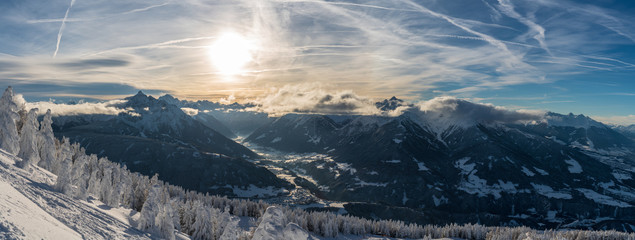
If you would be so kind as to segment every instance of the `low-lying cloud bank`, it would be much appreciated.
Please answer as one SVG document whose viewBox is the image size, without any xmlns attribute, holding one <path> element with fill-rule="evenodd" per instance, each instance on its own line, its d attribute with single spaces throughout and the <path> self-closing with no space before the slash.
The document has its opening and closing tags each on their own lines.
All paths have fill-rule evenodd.
<svg viewBox="0 0 635 240">
<path fill-rule="evenodd" d="M 113 115 L 117 115 L 120 113 L 131 113 L 134 109 L 128 109 L 116 108 L 117 105 L 125 102 L 125 100 L 112 100 L 107 102 L 87 103 L 67 104 L 63 103 L 47 102 L 27 102 L 26 105 L 27 108 L 38 108 L 40 111 L 40 113 L 45 113 L 47 109 L 51 109 L 52 116 L 68 116 L 81 115 L 94 114 Z"/>
<path fill-rule="evenodd" d="M 432 127 L 435 132 L 440 133 L 453 126 L 465 128 L 480 123 L 500 123 L 509 124 L 539 122 L 545 121 L 545 112 L 541 111 L 511 110 L 490 104 L 476 103 L 453 97 L 439 97 L 429 100 L 416 103 L 414 107 L 405 114 L 414 115 L 414 119 L 424 121 L 426 125 Z"/>
<path fill-rule="evenodd" d="M 634 125 L 635 123 L 635 115 L 630 114 L 632 115 L 620 116 L 592 116 L 592 118 L 601 122 L 613 125 L 620 125 L 625 126 Z"/>
<path fill-rule="evenodd" d="M 460 125 L 473 124 L 474 122 L 483 123 L 490 123 L 494 122 L 507 123 L 520 123 L 530 121 L 539 121 L 544 119 L 545 112 L 541 111 L 515 110 L 510 110 L 503 107 L 497 106 L 490 104 L 476 103 L 465 100 L 452 97 L 438 97 L 430 100 L 420 102 L 414 105 L 426 115 L 428 119 L 438 119 L 442 121 L 451 121 Z"/>
<path fill-rule="evenodd" d="M 359 96 L 349 90 L 345 90 L 333 92 L 328 92 L 322 89 L 318 85 L 312 84 L 306 85 L 288 85 L 281 88 L 272 89 L 266 97 L 258 98 L 253 102 L 256 106 L 245 110 L 264 112 L 272 116 L 280 116 L 289 113 L 335 114 L 344 114 L 365 115 L 382 114 L 380 110 L 376 108 L 373 100 Z"/>
<path fill-rule="evenodd" d="M 439 97 L 411 104 L 405 103 L 393 109 L 381 108 L 381 104 L 371 99 L 360 96 L 349 90 L 330 92 L 321 89 L 317 86 L 295 85 L 272 90 L 267 97 L 256 99 L 253 103 L 257 106 L 247 110 L 264 112 L 274 116 L 278 116 L 290 113 L 340 114 L 397 116 L 409 111 L 429 121 L 452 122 L 459 125 L 470 125 L 476 122 L 482 123 L 489 122 L 515 123 L 541 120 L 545 113 L 541 111 L 510 110 L 489 104 L 475 103 L 453 97 Z"/>
<path fill-rule="evenodd" d="M 551 122 L 545 111 L 527 110 L 513 110 L 490 104 L 473 102 L 453 97 L 438 97 L 428 100 L 411 103 L 395 98 L 379 102 L 359 95 L 350 90 L 328 91 L 315 84 L 307 84 L 303 85 L 289 85 L 281 88 L 273 89 L 264 97 L 258 98 L 245 105 L 246 108 L 240 111 L 263 112 L 273 117 L 277 117 L 290 113 L 306 114 L 359 115 L 399 116 L 403 114 L 409 114 L 419 120 L 424 121 L 438 130 L 443 130 L 451 126 L 467 127 L 479 123 L 516 123 Z M 67 116 L 91 114 L 116 115 L 123 113 L 135 115 L 134 109 L 117 108 L 127 100 L 113 100 L 105 102 L 69 104 L 50 102 L 26 102 L 17 94 L 16 101 L 24 103 L 27 108 L 39 108 L 43 114 L 47 109 L 51 109 L 54 116 Z M 593 117 L 601 122 L 611 124 L 628 125 L 635 122 L 635 115 L 627 116 L 605 117 Z M 182 111 L 191 116 L 196 115 L 201 111 L 206 111 L 210 109 L 197 109 L 183 106 Z"/>
</svg>

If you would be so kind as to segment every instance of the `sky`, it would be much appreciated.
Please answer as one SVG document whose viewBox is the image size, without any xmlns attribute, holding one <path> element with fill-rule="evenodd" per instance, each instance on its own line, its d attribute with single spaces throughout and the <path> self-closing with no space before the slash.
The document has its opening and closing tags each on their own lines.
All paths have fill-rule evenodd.
<svg viewBox="0 0 635 240">
<path fill-rule="evenodd" d="M 247 0 L 243 1 L 161 0 L 126 1 L 122 0 L 2 0 L 0 8 L 0 85 L 11 85 L 29 101 L 56 99 L 112 100 L 133 94 L 138 90 L 157 95 L 168 93 L 183 99 L 227 100 L 273 103 L 290 94 L 320 100 L 325 96 L 346 96 L 373 101 L 396 96 L 413 102 L 429 100 L 438 97 L 452 97 L 514 109 L 540 110 L 589 115 L 606 123 L 635 124 L 635 2 L 628 0 L 569 1 L 565 0 L 459 0 L 327 1 Z"/>
</svg>

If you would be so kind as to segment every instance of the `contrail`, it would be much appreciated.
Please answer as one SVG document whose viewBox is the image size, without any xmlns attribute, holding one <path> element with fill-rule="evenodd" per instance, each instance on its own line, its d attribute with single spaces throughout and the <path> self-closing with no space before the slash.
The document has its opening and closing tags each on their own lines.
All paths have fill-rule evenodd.
<svg viewBox="0 0 635 240">
<path fill-rule="evenodd" d="M 70 5 L 68 8 L 62 21 L 62 23 L 58 33 L 57 42 L 55 51 L 53 55 L 53 58 L 55 58 L 58 52 L 64 28 L 65 28 L 65 23 L 68 17 L 70 10 L 72 7 L 75 1 L 76 0 L 71 0 Z"/>
</svg>

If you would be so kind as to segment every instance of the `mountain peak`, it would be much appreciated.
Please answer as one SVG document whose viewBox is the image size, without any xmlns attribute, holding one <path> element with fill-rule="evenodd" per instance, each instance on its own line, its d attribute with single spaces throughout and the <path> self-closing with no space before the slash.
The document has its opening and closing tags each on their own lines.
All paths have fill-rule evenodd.
<svg viewBox="0 0 635 240">
<path fill-rule="evenodd" d="M 149 96 L 145 94 L 141 91 L 139 91 L 136 95 L 124 98 L 128 102 L 124 105 L 135 108 L 140 107 L 145 107 L 155 100 L 152 96 Z"/>
<path fill-rule="evenodd" d="M 158 98 L 161 99 L 163 98 L 168 99 L 175 99 L 175 97 L 169 94 L 166 94 Z"/>
<path fill-rule="evenodd" d="M 377 108 L 383 111 L 389 111 L 397 109 L 398 107 L 406 105 L 403 100 L 396 97 L 397 96 L 393 96 L 389 99 L 385 99 L 382 101 L 376 102 L 375 105 Z"/>
<path fill-rule="evenodd" d="M 596 121 L 589 117 L 582 114 L 577 115 L 572 113 L 565 115 L 552 112 L 547 112 L 545 116 L 548 124 L 556 126 L 566 126 L 579 128 L 600 127 L 607 127 L 601 123 Z"/>
<path fill-rule="evenodd" d="M 162 96 L 157 99 L 167 102 L 165 103 L 167 103 L 175 105 L 181 107 L 180 100 L 169 94 L 166 94 Z"/>
</svg>

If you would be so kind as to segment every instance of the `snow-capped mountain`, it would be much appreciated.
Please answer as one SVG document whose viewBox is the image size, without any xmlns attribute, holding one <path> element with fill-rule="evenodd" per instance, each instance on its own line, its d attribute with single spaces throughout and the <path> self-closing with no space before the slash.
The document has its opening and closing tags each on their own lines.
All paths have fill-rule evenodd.
<svg viewBox="0 0 635 240">
<path fill-rule="evenodd" d="M 577 115 L 570 113 L 567 115 L 558 114 L 558 113 L 549 112 L 544 116 L 548 124 L 552 126 L 560 126 L 567 127 L 582 128 L 587 129 L 591 127 L 602 128 L 606 128 L 607 126 L 601 123 L 594 120 L 587 116 L 582 115 L 584 114 Z"/>
<path fill-rule="evenodd" d="M 158 97 L 158 99 L 167 103 L 178 107 L 184 110 L 195 110 L 188 114 L 203 124 L 208 127 L 220 133 L 226 137 L 232 139 L 237 137 L 236 134 L 221 122 L 214 117 L 208 114 L 204 114 L 204 109 L 199 110 L 199 108 L 205 107 L 215 109 L 220 105 L 209 102 L 205 102 L 209 104 L 191 104 L 187 101 L 181 101 L 168 94 Z M 190 108 L 192 107 L 198 107 L 196 108 Z"/>
<path fill-rule="evenodd" d="M 334 139 L 336 131 L 341 126 L 330 118 L 326 116 L 318 115 L 305 115 L 289 114 L 281 117 L 268 124 L 267 124 L 253 132 L 245 141 L 265 146 L 273 147 L 280 150 L 292 152 L 321 152 L 325 150 Z"/>
<path fill-rule="evenodd" d="M 252 188 L 272 188 L 271 194 L 275 194 L 287 184 L 265 169 L 256 166 L 241 158 L 259 158 L 257 154 L 208 127 L 186 114 L 179 107 L 140 93 L 127 99 L 115 106 L 120 109 L 127 109 L 131 111 L 114 116 L 85 116 L 63 116 L 53 119 L 55 134 L 59 137 L 68 137 L 72 141 L 81 143 L 88 152 L 108 157 L 112 161 L 125 163 L 129 169 L 148 175 L 159 174 L 160 179 L 189 189 L 226 195 L 238 195 Z"/>
<path fill-rule="evenodd" d="M 405 101 L 394 96 L 389 99 L 384 99 L 383 101 L 377 102 L 376 101 L 375 105 L 379 110 L 386 111 L 396 110 L 399 107 L 406 106 L 410 106 L 412 105 L 405 102 Z"/>
<path fill-rule="evenodd" d="M 624 229 L 634 232 L 635 198 L 635 144 L 630 139 L 600 123 L 582 115 L 547 113 L 543 116 L 526 115 L 530 121 L 519 121 L 518 116 L 477 105 L 484 110 L 476 116 L 466 102 L 457 102 L 451 110 L 437 111 L 410 110 L 397 117 L 360 116 L 340 126 L 322 115 L 297 115 L 285 116 L 251 134 L 245 141 L 282 151 L 295 152 L 315 152 L 325 156 L 305 161 L 288 161 L 289 168 L 308 178 L 316 185 L 312 190 L 331 200 L 355 202 L 345 207 L 350 214 L 367 217 L 392 218 L 399 217 L 403 220 L 424 223 L 476 222 L 494 225 L 507 224 L 520 224 L 537 227 L 553 227 L 562 226 Z M 393 214 L 402 207 L 407 207 L 400 215 Z M 507 121 L 496 121 L 496 117 Z"/>
<path fill-rule="evenodd" d="M 635 124 L 631 124 L 633 125 L 625 126 L 616 126 L 612 128 L 625 136 L 631 139 L 631 140 L 635 141 Z"/>
<path fill-rule="evenodd" d="M 209 125 L 215 130 L 223 134 L 229 138 L 235 138 L 237 135 L 242 136 L 247 136 L 252 133 L 258 128 L 273 121 L 267 114 L 258 112 L 244 111 L 247 107 L 254 107 L 250 104 L 240 104 L 236 103 L 228 104 L 223 104 L 204 100 L 194 101 L 180 100 L 168 94 L 158 98 L 181 108 L 193 109 L 197 111 L 192 116 L 204 124 Z"/>
<path fill-rule="evenodd" d="M 381 239 L 406 238 L 427 239 L 447 237 L 455 239 L 509 239 L 521 236 L 531 239 L 570 239 L 574 238 L 597 239 L 634 239 L 635 234 L 612 231 L 538 231 L 525 227 L 487 227 L 477 224 L 437 226 L 424 226 L 392 220 L 388 221 L 368 219 L 382 215 L 404 216 L 415 211 L 405 208 L 399 208 L 383 211 L 376 206 L 362 207 L 366 212 L 373 211 L 367 219 L 324 211 L 310 211 L 265 203 L 216 196 L 188 190 L 159 180 L 157 175 L 151 177 L 130 171 L 126 166 L 92 154 L 88 155 L 79 143 L 71 143 L 66 137 L 59 141 L 53 135 L 51 110 L 46 111 L 40 122 L 37 117 L 38 108 L 27 109 L 13 94 L 12 89 L 8 88 L 0 99 L 0 122 L 3 128 L 0 138 L 0 239 L 234 239 L 292 239 L 296 240 L 321 239 Z M 350 164 L 336 163 L 337 172 L 354 174 L 356 170 Z M 361 204 L 353 204 L 346 209 L 359 212 Z M 465 164 L 470 160 L 458 160 L 464 167 L 473 168 Z M 605 204 L 623 204 L 618 201 Z M 567 228 L 581 226 L 568 224 Z M 611 201 L 600 197 L 598 201 Z"/>
</svg>

